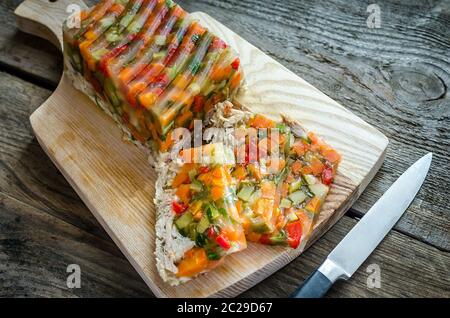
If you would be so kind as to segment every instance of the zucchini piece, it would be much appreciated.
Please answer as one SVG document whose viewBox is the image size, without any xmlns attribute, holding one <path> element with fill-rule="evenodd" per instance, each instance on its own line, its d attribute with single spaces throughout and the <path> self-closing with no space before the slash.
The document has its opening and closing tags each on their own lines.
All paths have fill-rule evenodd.
<svg viewBox="0 0 450 318">
<path fill-rule="evenodd" d="M 99 49 L 92 53 L 92 57 L 97 61 L 99 61 L 103 55 L 107 54 L 110 51 L 105 48 L 100 48 L 102 49 Z"/>
<path fill-rule="evenodd" d="M 184 230 L 185 229 L 192 223 L 193 219 L 193 217 L 191 213 L 189 212 L 185 212 L 183 215 L 178 218 L 175 222 L 176 227 L 180 230 Z"/>
<path fill-rule="evenodd" d="M 162 46 L 166 44 L 166 40 L 167 40 L 166 36 L 161 35 L 157 35 L 156 37 L 155 35 L 154 43 L 159 46 Z"/>
<path fill-rule="evenodd" d="M 290 200 L 292 201 L 293 205 L 297 205 L 303 202 L 307 197 L 307 195 L 302 191 L 298 191 L 291 193 L 289 196 Z"/>
<path fill-rule="evenodd" d="M 202 201 L 195 201 L 190 205 L 189 210 L 192 214 L 193 215 L 195 215 L 201 210 L 203 203 Z"/>
<path fill-rule="evenodd" d="M 250 186 L 244 185 L 238 193 L 237 196 L 242 200 L 248 202 L 254 191 L 254 187 L 252 186 Z"/>
<path fill-rule="evenodd" d="M 226 209 L 222 207 L 220 209 L 219 207 L 219 212 L 222 216 L 227 217 L 228 215 L 228 213 Z"/>
<path fill-rule="evenodd" d="M 282 245 L 286 243 L 287 239 L 286 233 L 283 231 L 281 231 L 275 235 L 271 236 L 270 239 L 271 243 L 275 245 Z"/>
<path fill-rule="evenodd" d="M 158 52 L 153 54 L 153 59 L 157 61 L 158 61 L 164 58 L 165 57 L 167 52 L 163 51 L 162 52 Z"/>
<path fill-rule="evenodd" d="M 285 134 L 287 126 L 283 123 L 278 123 L 276 126 L 276 127 L 279 131 L 280 134 Z"/>
<path fill-rule="evenodd" d="M 197 223 L 195 222 L 193 222 L 189 224 L 187 234 L 188 232 L 188 237 L 193 241 L 195 242 L 196 241 L 197 233 Z"/>
<path fill-rule="evenodd" d="M 197 225 L 197 229 L 196 229 L 198 233 L 203 233 L 209 228 L 210 224 L 209 219 L 208 221 L 208 216 L 205 214 L 204 213 L 198 224 Z"/>
<path fill-rule="evenodd" d="M 288 157 L 290 153 L 291 147 L 291 134 L 292 133 L 288 132 L 286 134 L 286 141 L 284 147 L 284 152 L 286 157 Z"/>
<path fill-rule="evenodd" d="M 309 185 L 316 184 L 318 182 L 317 178 L 312 175 L 306 174 L 308 175 L 304 175 L 304 178 L 307 184 Z"/>
<path fill-rule="evenodd" d="M 296 191 L 301 188 L 302 183 L 301 179 L 297 180 L 296 180 L 289 185 L 289 193 L 292 193 Z"/>
<path fill-rule="evenodd" d="M 298 220 L 298 217 L 295 212 L 291 212 L 288 216 L 287 214 L 287 221 L 289 222 L 293 222 Z"/>
<path fill-rule="evenodd" d="M 202 247 L 206 246 L 207 242 L 207 238 L 204 234 L 198 233 L 196 238 L 195 241 L 196 246 L 201 247 Z"/>
<path fill-rule="evenodd" d="M 273 227 L 270 223 L 260 216 L 250 219 L 250 227 L 251 231 L 257 233 L 261 234 L 268 233 L 272 232 L 273 228 Z"/>
<path fill-rule="evenodd" d="M 212 205 L 210 204 L 208 204 L 205 210 L 206 210 L 206 214 L 210 222 L 213 223 L 220 215 L 219 211 Z"/>
<path fill-rule="evenodd" d="M 115 87 L 110 79 L 106 79 L 108 80 L 105 80 L 104 87 L 105 92 L 114 107 L 118 107 L 121 105 L 121 101 L 119 97 L 117 96 Z"/>
<path fill-rule="evenodd" d="M 314 184 L 309 186 L 310 191 L 321 200 L 323 200 L 327 194 L 330 188 L 325 185 L 320 183 L 317 184 Z"/>
<path fill-rule="evenodd" d="M 253 193 L 249 199 L 248 203 L 251 205 L 251 204 L 255 203 L 257 199 L 261 196 L 261 190 L 259 189 L 254 192 Z"/>
<path fill-rule="evenodd" d="M 280 208 L 290 208 L 292 204 L 292 203 L 289 199 L 285 198 L 283 198 L 280 203 Z"/>
<path fill-rule="evenodd" d="M 197 180 L 193 180 L 191 184 L 190 185 L 190 189 L 196 192 L 201 192 L 203 189 L 203 187 L 201 182 Z"/>
</svg>

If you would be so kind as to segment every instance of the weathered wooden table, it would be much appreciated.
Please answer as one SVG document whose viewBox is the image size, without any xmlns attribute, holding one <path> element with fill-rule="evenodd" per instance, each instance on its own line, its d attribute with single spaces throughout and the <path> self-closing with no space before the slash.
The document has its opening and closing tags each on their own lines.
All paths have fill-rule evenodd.
<svg viewBox="0 0 450 318">
<path fill-rule="evenodd" d="M 318 88 L 382 131 L 391 139 L 386 161 L 378 174 L 358 201 L 330 231 L 298 259 L 242 295 L 249 297 L 286 297 L 318 265 L 357 221 L 407 167 L 429 150 L 434 153 L 430 174 L 416 199 L 397 225 L 350 281 L 337 283 L 327 296 L 336 297 L 450 297 L 450 92 L 450 1 L 376 1 L 377 6 L 372 13 L 366 11 L 371 1 L 308 1 L 204 0 L 180 2 L 189 11 L 201 10 L 208 13 L 275 58 Z M 47 42 L 17 31 L 13 11 L 21 0 L 2 0 L 0 6 L 0 296 L 88 297 L 134 296 L 147 297 L 152 295 L 144 283 L 40 147 L 32 133 L 28 117 L 51 93 L 58 83 L 62 70 L 62 59 L 58 51 Z M 82 271 L 81 289 L 69 289 L 66 284 L 68 264 L 78 264 Z M 373 268 L 379 269 L 381 287 L 372 286 Z M 378 8 L 380 20 L 367 20 L 369 16 L 376 19 Z"/>
</svg>

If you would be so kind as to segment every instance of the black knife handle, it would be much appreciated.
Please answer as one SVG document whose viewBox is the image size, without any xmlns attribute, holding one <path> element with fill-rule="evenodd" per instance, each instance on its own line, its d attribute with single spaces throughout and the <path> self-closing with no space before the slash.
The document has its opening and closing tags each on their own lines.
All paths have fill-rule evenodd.
<svg viewBox="0 0 450 318">
<path fill-rule="evenodd" d="M 325 275 L 317 270 L 312 273 L 296 291 L 290 295 L 290 298 L 320 298 L 324 296 L 333 284 Z"/>
</svg>

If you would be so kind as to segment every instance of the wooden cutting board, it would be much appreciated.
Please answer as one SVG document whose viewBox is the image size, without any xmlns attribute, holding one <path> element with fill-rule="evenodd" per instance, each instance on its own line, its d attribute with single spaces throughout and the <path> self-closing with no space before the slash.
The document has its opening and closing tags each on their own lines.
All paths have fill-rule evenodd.
<svg viewBox="0 0 450 318">
<path fill-rule="evenodd" d="M 225 297 L 237 295 L 278 270 L 299 255 L 302 251 L 252 244 L 245 251 L 228 257 L 223 266 L 182 286 L 172 287 L 166 284 L 160 279 L 155 266 L 154 250 L 155 244 L 155 209 L 153 204 L 155 173 L 148 164 L 144 152 L 133 145 L 122 140 L 120 131 L 110 118 L 103 113 L 84 95 L 72 87 L 64 75 L 51 97 L 31 115 L 30 120 L 37 139 L 45 151 L 148 285 L 157 297 Z M 239 52 L 246 77 L 247 84 L 238 97 L 238 101 L 253 110 L 276 118 L 282 112 L 300 121 L 307 129 L 315 131 L 342 154 L 343 158 L 336 181 L 331 190 L 312 235 L 311 243 L 321 236 L 339 219 L 358 197 L 379 169 L 384 159 L 388 140 L 383 134 L 224 26 L 206 14 L 198 12 L 193 14 L 207 27 L 226 41 Z M 55 2 L 36 0 L 27 0 L 16 9 L 17 23 L 23 31 L 48 39 L 62 49 L 62 22 L 68 15 L 66 10 L 70 4 L 85 5 L 79 0 L 59 0 Z"/>
</svg>

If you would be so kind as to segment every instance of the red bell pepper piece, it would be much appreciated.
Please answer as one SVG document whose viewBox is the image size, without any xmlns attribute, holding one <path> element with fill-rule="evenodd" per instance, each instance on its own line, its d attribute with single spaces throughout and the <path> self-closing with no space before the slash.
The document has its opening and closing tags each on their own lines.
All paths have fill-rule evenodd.
<svg viewBox="0 0 450 318">
<path fill-rule="evenodd" d="M 174 201 L 173 200 L 172 207 L 173 211 L 178 215 L 183 213 L 188 209 L 188 205 Z"/>
<path fill-rule="evenodd" d="M 216 236 L 216 232 L 214 226 L 210 226 L 207 232 L 207 234 L 208 238 L 212 239 Z"/>
<path fill-rule="evenodd" d="M 199 169 L 199 171 L 201 174 L 209 172 L 209 170 L 210 170 L 208 166 L 201 166 Z"/>
<path fill-rule="evenodd" d="M 228 239 L 223 235 L 221 234 L 217 236 L 216 239 L 217 244 L 225 250 L 228 250 L 231 246 L 231 245 Z"/>
<path fill-rule="evenodd" d="M 272 242 L 270 238 L 270 235 L 268 234 L 264 234 L 260 237 L 259 241 L 261 244 L 270 245 L 272 244 Z"/>
<path fill-rule="evenodd" d="M 297 222 L 288 223 L 285 228 L 288 238 L 288 243 L 290 247 L 294 248 L 294 249 L 298 247 L 300 243 L 302 234 L 302 225 L 301 221 L 295 221 Z"/>
<path fill-rule="evenodd" d="M 240 59 L 238 58 L 236 58 L 232 63 L 231 65 L 234 70 L 237 70 L 239 67 L 240 63 Z"/>
<path fill-rule="evenodd" d="M 322 173 L 322 182 L 326 185 L 330 185 L 332 183 L 333 177 L 333 173 L 332 168 L 328 167 L 329 168 L 324 169 Z"/>
</svg>

